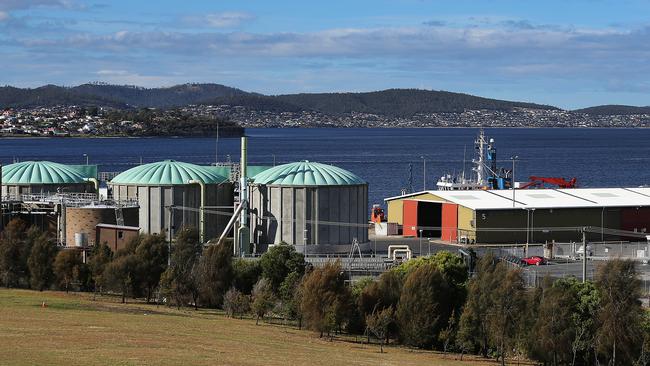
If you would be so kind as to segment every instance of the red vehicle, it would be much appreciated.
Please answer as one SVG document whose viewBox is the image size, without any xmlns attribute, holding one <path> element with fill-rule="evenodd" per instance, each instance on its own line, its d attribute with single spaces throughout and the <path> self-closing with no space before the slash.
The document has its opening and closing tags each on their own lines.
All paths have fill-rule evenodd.
<svg viewBox="0 0 650 366">
<path fill-rule="evenodd" d="M 521 260 L 521 264 L 526 265 L 543 265 L 547 263 L 546 259 L 544 257 L 538 256 L 530 256 L 532 257 L 522 258 Z"/>
</svg>

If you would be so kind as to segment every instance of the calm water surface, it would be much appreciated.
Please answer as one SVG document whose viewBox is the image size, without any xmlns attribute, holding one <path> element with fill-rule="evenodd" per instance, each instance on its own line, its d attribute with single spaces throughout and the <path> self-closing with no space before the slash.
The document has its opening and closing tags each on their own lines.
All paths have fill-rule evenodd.
<svg viewBox="0 0 650 366">
<path fill-rule="evenodd" d="M 250 164 L 273 165 L 274 155 L 277 164 L 301 160 L 307 160 L 333 164 L 352 171 L 370 183 L 370 204 L 382 202 L 383 198 L 397 194 L 409 185 L 409 163 L 412 167 L 412 185 L 415 190 L 423 189 L 423 156 L 426 160 L 427 176 L 427 188 L 433 188 L 440 174 L 462 171 L 464 150 L 468 169 L 474 154 L 473 142 L 478 129 L 248 129 Z M 581 187 L 634 186 L 650 184 L 650 129 L 487 129 L 486 134 L 496 140 L 500 166 L 511 166 L 510 157 L 517 154 L 516 179 L 522 181 L 531 175 L 545 176 L 576 177 Z M 165 159 L 173 159 L 200 164 L 210 164 L 215 162 L 215 140 L 211 138 L 103 138 L 99 139 L 71 138 L 16 138 L 0 140 L 0 162 L 5 164 L 17 161 L 45 159 L 70 164 L 85 164 L 84 154 L 88 154 L 91 163 L 98 164 L 101 171 L 122 171 L 139 164 Z M 220 160 L 239 160 L 239 139 L 223 139 L 219 141 L 218 154 Z"/>
</svg>

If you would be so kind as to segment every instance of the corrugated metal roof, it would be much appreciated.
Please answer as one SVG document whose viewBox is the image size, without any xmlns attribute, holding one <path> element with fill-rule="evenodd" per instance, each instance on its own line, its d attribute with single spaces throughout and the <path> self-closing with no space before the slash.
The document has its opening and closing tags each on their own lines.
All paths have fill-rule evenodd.
<svg viewBox="0 0 650 366">
<path fill-rule="evenodd" d="M 367 183 L 354 174 L 341 168 L 325 164 L 305 161 L 276 166 L 266 170 L 258 174 L 254 177 L 254 183 L 259 184 L 293 186 L 317 186 L 340 185 L 359 185 Z"/>
<path fill-rule="evenodd" d="M 429 193 L 450 202 L 458 204 L 474 210 L 526 209 L 578 208 L 621 207 L 635 207 L 650 206 L 650 188 L 577 188 L 573 189 L 516 189 L 513 203 L 513 190 L 482 190 L 460 191 L 429 191 L 395 197 L 387 198 L 386 201 L 397 199 L 407 199 L 415 194 Z"/>
<path fill-rule="evenodd" d="M 46 161 L 26 161 L 7 165 L 2 167 L 2 184 L 24 185 L 43 184 L 70 184 L 85 183 L 89 177 L 84 176 L 80 171 L 72 167 L 62 164 Z"/>
<path fill-rule="evenodd" d="M 226 177 L 216 173 L 213 169 L 189 163 L 170 160 L 141 165 L 130 169 L 119 174 L 111 180 L 110 184 L 139 185 L 153 186 L 164 185 L 186 185 L 191 180 L 201 181 L 206 184 L 218 184 L 227 181 Z"/>
</svg>

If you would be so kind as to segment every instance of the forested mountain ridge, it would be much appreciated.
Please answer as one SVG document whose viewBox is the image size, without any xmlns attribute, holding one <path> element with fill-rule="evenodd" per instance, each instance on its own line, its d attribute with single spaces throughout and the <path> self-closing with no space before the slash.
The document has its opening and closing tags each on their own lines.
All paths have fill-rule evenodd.
<svg viewBox="0 0 650 366">
<path fill-rule="evenodd" d="M 458 93 L 412 89 L 392 89 L 374 92 L 352 93 L 333 93 L 291 94 L 270 96 L 248 92 L 218 84 L 186 84 L 163 88 L 146 88 L 93 83 L 71 87 L 64 87 L 51 85 L 30 89 L 24 89 L 8 86 L 0 88 L 0 107 L 26 108 L 39 106 L 68 105 L 95 105 L 119 108 L 135 107 L 171 108 L 193 104 L 227 104 L 261 111 L 280 112 L 316 111 L 330 115 L 337 115 L 355 112 L 392 116 L 408 117 L 417 114 L 448 112 L 462 112 L 466 110 L 511 110 L 515 108 L 525 108 L 549 110 L 558 108 L 550 106 L 527 103 L 498 100 Z"/>
<path fill-rule="evenodd" d="M 254 111 L 275 113 L 309 111 L 335 116 L 357 113 L 374 114 L 379 116 L 407 118 L 435 113 L 460 113 L 473 110 L 500 111 L 508 112 L 517 109 L 527 109 L 545 111 L 562 111 L 557 107 L 527 102 L 509 101 L 480 97 L 468 94 L 443 91 L 415 89 L 392 89 L 368 92 L 320 93 L 308 93 L 273 95 L 264 95 L 213 83 L 176 85 L 171 87 L 151 88 L 100 83 L 89 83 L 71 87 L 48 85 L 36 88 L 18 88 L 10 86 L 0 87 L 0 108 L 26 108 L 68 105 L 109 107 L 118 109 L 147 108 L 159 108 L 163 109 L 181 107 L 194 104 L 239 106 Z M 640 107 L 621 105 L 601 105 L 568 112 L 597 116 L 650 114 L 650 107 Z"/>
</svg>

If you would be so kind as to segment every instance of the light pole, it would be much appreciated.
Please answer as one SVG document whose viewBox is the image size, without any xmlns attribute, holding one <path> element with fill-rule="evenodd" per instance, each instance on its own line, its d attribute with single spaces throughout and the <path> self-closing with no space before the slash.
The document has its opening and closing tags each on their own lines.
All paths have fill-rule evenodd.
<svg viewBox="0 0 650 366">
<path fill-rule="evenodd" d="M 419 231 L 420 236 L 419 237 L 419 250 L 418 255 L 421 256 L 422 254 L 422 241 L 423 231 L 421 228 Z"/>
<path fill-rule="evenodd" d="M 516 155 L 511 157 L 512 163 L 512 174 L 511 178 L 512 198 L 512 206 L 515 207 L 515 163 L 516 161 L 519 157 Z"/>
<path fill-rule="evenodd" d="M 84 152 L 83 157 L 85 157 L 86 163 L 86 165 L 89 165 L 89 156 L 86 152 L 85 154 Z"/>
<path fill-rule="evenodd" d="M 276 166 L 276 155 L 274 154 L 272 154 L 273 158 L 273 166 Z"/>
<path fill-rule="evenodd" d="M 423 191 L 426 191 L 426 160 L 424 156 L 420 156 L 420 157 L 423 161 Z"/>
</svg>

